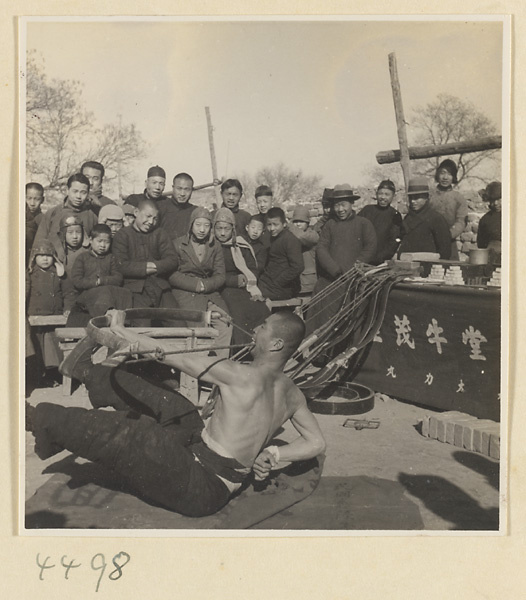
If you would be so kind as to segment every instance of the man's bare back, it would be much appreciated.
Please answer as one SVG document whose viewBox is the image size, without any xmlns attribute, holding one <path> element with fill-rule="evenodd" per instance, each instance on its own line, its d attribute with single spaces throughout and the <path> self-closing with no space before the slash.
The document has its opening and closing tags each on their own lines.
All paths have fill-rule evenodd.
<svg viewBox="0 0 526 600">
<path fill-rule="evenodd" d="M 247 467 L 253 466 L 258 478 L 263 479 L 277 462 L 276 453 L 271 458 L 266 450 L 262 450 L 280 426 L 289 419 L 300 435 L 296 440 L 279 448 L 279 458 L 283 461 L 295 461 L 313 457 L 324 451 L 325 443 L 317 422 L 308 408 L 303 394 L 288 377 L 283 374 L 283 368 L 303 335 L 303 325 L 297 316 L 276 314 L 271 316 L 255 330 L 253 354 L 254 360 L 249 364 L 194 355 L 169 355 L 165 357 L 165 363 L 202 380 L 219 386 L 221 394 L 207 427 L 208 434 L 234 458 Z M 133 353 L 144 353 L 153 351 L 162 346 L 162 340 L 153 340 L 125 329 L 123 316 L 115 311 L 111 326 L 112 330 L 133 344 Z"/>
</svg>

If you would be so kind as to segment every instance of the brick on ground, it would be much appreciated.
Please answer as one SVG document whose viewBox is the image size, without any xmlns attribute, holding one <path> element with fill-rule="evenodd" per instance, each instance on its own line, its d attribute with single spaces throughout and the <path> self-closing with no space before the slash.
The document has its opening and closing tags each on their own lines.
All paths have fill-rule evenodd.
<svg viewBox="0 0 526 600">
<path fill-rule="evenodd" d="M 453 445 L 457 447 L 476 452 L 498 460 L 500 456 L 500 426 L 497 422 L 485 419 L 480 419 L 458 411 L 450 411 L 439 414 L 424 416 L 421 430 L 423 436 Z"/>
</svg>

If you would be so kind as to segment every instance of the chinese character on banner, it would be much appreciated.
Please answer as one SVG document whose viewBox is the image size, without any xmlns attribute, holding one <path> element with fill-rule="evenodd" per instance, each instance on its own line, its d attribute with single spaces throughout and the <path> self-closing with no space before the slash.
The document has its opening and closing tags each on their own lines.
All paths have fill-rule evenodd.
<svg viewBox="0 0 526 600">
<path fill-rule="evenodd" d="M 434 377 L 433 376 L 431 373 L 429 373 L 426 375 L 425 384 L 429 385 L 432 385 Z"/>
<path fill-rule="evenodd" d="M 433 318 L 428 326 L 426 333 L 429 343 L 436 344 L 437 352 L 442 355 L 442 344 L 448 343 L 446 338 L 439 335 L 444 332 L 443 328 L 438 326 L 437 320 Z"/>
<path fill-rule="evenodd" d="M 394 371 L 394 367 L 392 366 L 390 366 L 387 371 L 386 376 L 391 376 L 392 378 L 396 378 L 397 376 Z"/>
<path fill-rule="evenodd" d="M 479 330 L 475 330 L 471 324 L 462 334 L 462 340 L 465 345 L 469 344 L 471 348 L 471 352 L 470 357 L 473 360 L 486 360 L 486 358 L 481 352 L 481 343 L 487 342 L 487 339 L 483 336 Z"/>
<path fill-rule="evenodd" d="M 394 324 L 395 323 L 397 337 L 396 342 L 397 345 L 400 346 L 405 343 L 412 349 L 415 349 L 415 343 L 414 339 L 410 335 L 411 329 L 409 320 L 405 314 L 401 319 L 395 314 Z"/>
<path fill-rule="evenodd" d="M 464 393 L 465 389 L 465 385 L 462 379 L 459 382 L 458 387 L 456 391 L 456 393 Z"/>
</svg>

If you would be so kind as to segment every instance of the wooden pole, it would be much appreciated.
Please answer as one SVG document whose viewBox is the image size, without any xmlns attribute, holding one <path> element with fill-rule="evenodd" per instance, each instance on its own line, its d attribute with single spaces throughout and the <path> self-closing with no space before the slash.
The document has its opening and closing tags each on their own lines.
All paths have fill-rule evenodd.
<svg viewBox="0 0 526 600">
<path fill-rule="evenodd" d="M 423 159 L 446 155 L 451 155 L 485 151 L 493 149 L 498 149 L 502 147 L 502 136 L 490 136 L 482 138 L 459 142 L 455 142 L 439 145 L 417 146 L 408 148 L 410 159 Z M 377 152 L 376 159 L 379 164 L 387 164 L 400 161 L 400 150 L 389 150 Z"/>
<path fill-rule="evenodd" d="M 219 180 L 217 166 L 214 144 L 213 133 L 213 129 L 209 107 L 205 107 L 205 111 L 207 120 L 208 133 L 212 170 L 212 172 L 214 181 Z M 215 184 L 214 188 L 216 199 L 218 209 L 221 206 L 222 202 L 219 185 Z"/>
<path fill-rule="evenodd" d="M 406 191 L 407 192 L 410 175 L 410 162 L 406 130 L 406 125 L 404 115 L 402 99 L 397 69 L 396 57 L 396 53 L 390 53 L 388 57 L 389 61 L 389 67 L 394 105 L 400 151 L 400 161 L 403 173 Z"/>
</svg>

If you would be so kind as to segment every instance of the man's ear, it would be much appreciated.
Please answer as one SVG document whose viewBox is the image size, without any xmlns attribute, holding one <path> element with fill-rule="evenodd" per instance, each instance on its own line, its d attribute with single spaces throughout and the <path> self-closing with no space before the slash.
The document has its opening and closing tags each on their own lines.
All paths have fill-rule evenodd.
<svg viewBox="0 0 526 600">
<path fill-rule="evenodd" d="M 134 215 L 136 218 L 139 212 L 139 210 L 137 206 L 134 210 Z"/>
<path fill-rule="evenodd" d="M 283 349 L 284 343 L 283 339 L 279 338 L 274 338 L 271 342 L 270 347 L 270 351 L 279 351 Z"/>
</svg>

